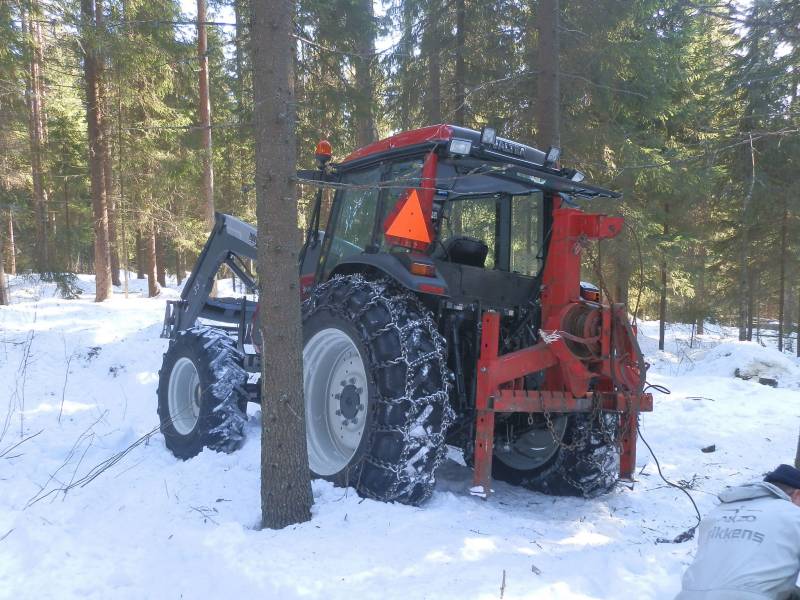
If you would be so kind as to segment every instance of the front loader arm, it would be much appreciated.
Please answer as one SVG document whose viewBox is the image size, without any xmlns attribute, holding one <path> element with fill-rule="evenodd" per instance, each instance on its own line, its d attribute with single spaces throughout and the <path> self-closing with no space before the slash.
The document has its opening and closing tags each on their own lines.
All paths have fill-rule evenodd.
<svg viewBox="0 0 800 600">
<path fill-rule="evenodd" d="M 227 304 L 209 299 L 214 282 L 214 278 L 221 266 L 225 264 L 237 275 L 252 292 L 256 291 L 256 284 L 253 276 L 248 272 L 243 263 L 243 259 L 255 260 L 257 256 L 257 230 L 252 226 L 232 216 L 216 212 L 214 226 L 204 247 L 181 292 L 181 299 L 177 301 L 168 301 L 161 338 L 173 338 L 181 331 L 193 326 L 198 317 L 207 317 L 217 320 L 234 322 L 239 319 L 235 311 Z"/>
</svg>

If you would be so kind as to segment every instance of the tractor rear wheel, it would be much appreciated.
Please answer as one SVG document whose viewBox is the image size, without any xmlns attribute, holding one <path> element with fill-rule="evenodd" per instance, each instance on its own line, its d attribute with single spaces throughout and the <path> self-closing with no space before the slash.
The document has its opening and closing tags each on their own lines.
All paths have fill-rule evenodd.
<svg viewBox="0 0 800 600">
<path fill-rule="evenodd" d="M 493 476 L 497 479 L 547 494 L 592 497 L 608 492 L 616 485 L 619 469 L 619 428 L 617 414 L 601 413 L 597 415 L 572 414 L 551 417 L 552 427 L 532 427 L 517 437 L 512 444 L 496 447 L 493 460 Z"/>
<path fill-rule="evenodd" d="M 435 482 L 434 473 L 446 454 L 445 433 L 454 416 L 448 400 L 449 374 L 445 344 L 430 313 L 414 295 L 385 281 L 369 281 L 358 275 L 335 278 L 318 286 L 303 304 L 304 348 L 303 352 L 306 425 L 310 469 L 314 475 L 332 481 L 337 485 L 355 487 L 360 496 L 417 505 L 431 495 Z"/>
<path fill-rule="evenodd" d="M 222 331 L 206 326 L 197 326 L 179 333 L 164 355 L 159 377 L 158 394 L 158 411 L 161 431 L 168 447 L 177 458 L 187 459 L 199 454 L 205 446 L 217 451 L 231 452 L 239 447 L 244 439 L 247 396 L 243 389 L 248 376 L 241 365 L 242 359 L 232 339 Z"/>
</svg>

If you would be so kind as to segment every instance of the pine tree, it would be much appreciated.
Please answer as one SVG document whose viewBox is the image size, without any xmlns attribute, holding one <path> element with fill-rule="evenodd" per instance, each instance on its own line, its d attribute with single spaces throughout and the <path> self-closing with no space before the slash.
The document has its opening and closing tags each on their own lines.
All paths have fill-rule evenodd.
<svg viewBox="0 0 800 600">
<path fill-rule="evenodd" d="M 256 154 L 256 187 L 258 207 L 258 270 L 260 274 L 261 328 L 263 342 L 262 359 L 262 447 L 261 490 L 263 525 L 274 529 L 309 520 L 312 500 L 306 443 L 303 388 L 301 319 L 297 273 L 299 242 L 296 222 L 297 208 L 295 177 L 296 145 L 294 126 L 294 91 L 292 23 L 294 3 L 287 0 L 267 0 L 253 4 L 253 46 Z"/>
<path fill-rule="evenodd" d="M 84 73 L 86 89 L 86 116 L 88 132 L 88 146 L 95 236 L 94 247 L 94 263 L 96 290 L 95 300 L 99 302 L 110 298 L 112 294 L 112 285 L 109 244 L 107 201 L 105 185 L 103 157 L 104 139 L 99 88 L 99 76 L 95 14 L 96 4 L 91 0 L 81 0 L 81 23 L 83 48 L 85 52 L 84 61 Z"/>
</svg>

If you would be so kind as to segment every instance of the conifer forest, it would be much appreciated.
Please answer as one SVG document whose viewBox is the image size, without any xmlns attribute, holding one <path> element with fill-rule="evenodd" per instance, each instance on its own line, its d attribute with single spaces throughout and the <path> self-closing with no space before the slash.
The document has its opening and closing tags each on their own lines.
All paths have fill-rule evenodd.
<svg viewBox="0 0 800 600">
<path fill-rule="evenodd" d="M 537 86 L 542 85 L 547 63 L 557 68 L 561 162 L 585 172 L 591 181 L 623 192 L 622 200 L 603 200 L 602 212 L 624 215 L 629 226 L 620 238 L 604 243 L 584 261 L 584 269 L 641 317 L 691 323 L 717 322 L 739 327 L 741 339 L 753 339 L 765 328 L 787 342 L 800 317 L 800 197 L 797 192 L 800 64 L 800 7 L 790 0 L 696 2 L 692 0 L 563 1 L 558 9 L 558 56 L 546 56 L 540 45 L 540 1 L 339 0 L 326 2 L 298 2 L 294 19 L 297 167 L 312 167 L 316 141 L 328 138 L 336 158 L 392 133 L 442 122 L 477 128 L 492 126 L 504 137 L 539 146 Z M 0 209 L 4 272 L 98 273 L 110 280 L 97 286 L 100 300 L 126 267 L 151 280 L 152 294 L 168 272 L 183 277 L 202 247 L 214 209 L 255 222 L 252 63 L 249 4 L 243 0 L 182 3 L 175 0 L 4 0 L 0 6 Z M 302 186 L 297 228 L 305 227 L 312 189 Z"/>
<path fill-rule="evenodd" d="M 0 598 L 64 598 L 543 599 L 788 597 L 799 592 L 800 503 L 800 0 L 0 0 Z"/>
</svg>

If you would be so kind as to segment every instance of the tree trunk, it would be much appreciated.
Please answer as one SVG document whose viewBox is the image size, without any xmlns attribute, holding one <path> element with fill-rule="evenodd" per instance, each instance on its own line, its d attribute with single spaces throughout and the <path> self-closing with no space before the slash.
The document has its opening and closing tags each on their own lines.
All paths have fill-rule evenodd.
<svg viewBox="0 0 800 600">
<path fill-rule="evenodd" d="M 157 278 L 157 253 L 156 244 L 155 225 L 151 223 L 146 233 L 145 244 L 145 251 L 147 263 L 148 297 L 155 297 L 161 292 Z"/>
<path fill-rule="evenodd" d="M 760 343 L 762 343 L 761 336 L 761 326 L 760 328 L 761 320 L 761 288 L 762 282 L 760 276 L 757 279 L 757 286 L 755 292 L 754 303 L 755 311 L 754 309 L 755 318 L 753 324 L 755 331 L 756 340 Z"/>
<path fill-rule="evenodd" d="M 135 234 L 136 256 L 137 275 L 137 279 L 145 279 L 144 267 L 145 263 L 143 242 L 141 233 L 138 229 Z"/>
<path fill-rule="evenodd" d="M 755 289 L 758 279 L 753 269 L 749 269 L 749 278 L 747 290 L 747 310 L 746 339 L 748 341 L 752 341 L 754 324 L 757 319 L 755 308 L 756 301 L 755 296 L 756 291 Z"/>
<path fill-rule="evenodd" d="M 539 39 L 538 44 L 537 112 L 537 122 L 538 126 L 537 137 L 539 144 L 546 149 L 550 146 L 560 146 L 560 85 L 559 62 L 560 45 L 559 34 L 559 0 L 540 0 L 539 5 L 538 32 Z"/>
<path fill-rule="evenodd" d="M 244 62 L 242 41 L 245 23 L 242 12 L 242 2 L 247 0 L 233 0 L 234 18 L 236 26 L 235 30 L 234 47 L 235 70 L 236 84 L 236 99 L 237 115 L 240 120 L 243 117 L 244 107 Z"/>
<path fill-rule="evenodd" d="M 631 258 L 630 254 L 623 245 L 623 241 L 621 240 L 613 246 L 613 259 L 615 263 L 614 292 L 614 301 L 629 306 L 629 284 L 631 269 Z"/>
<path fill-rule="evenodd" d="M 659 350 L 664 350 L 665 346 L 665 332 L 666 316 L 667 294 L 667 260 L 666 251 L 662 250 L 661 264 L 660 269 L 661 283 L 659 309 Z M 665 202 L 664 207 L 664 219 L 663 232 L 665 240 L 669 234 L 669 204 Z"/>
<path fill-rule="evenodd" d="M 256 145 L 256 171 L 258 238 L 258 272 L 262 274 L 260 281 L 260 297 L 270 300 L 261 306 L 260 314 L 263 343 L 262 366 L 262 425 L 261 492 L 263 523 L 265 527 L 277 529 L 310 519 L 311 493 L 305 430 L 302 359 L 302 333 L 297 269 L 299 248 L 297 229 L 297 192 L 294 184 L 296 157 L 293 57 L 295 44 L 292 38 L 294 3 L 286 0 L 265 0 L 253 3 L 252 33 L 254 76 L 254 118 Z"/>
<path fill-rule="evenodd" d="M 6 277 L 6 273 L 5 258 L 7 254 L 8 238 L 8 234 L 4 227 L 0 231 L 0 306 L 7 305 L 10 303 Z M 6 187 L 6 182 L 4 178 L 0 177 L 0 200 L 4 199 L 7 191 Z M 10 217 L 10 208 L 5 211 L 0 212 L 4 217 L 7 212 Z"/>
<path fill-rule="evenodd" d="M 697 335 L 704 335 L 704 321 L 707 316 L 706 291 L 706 263 L 707 253 L 705 245 L 701 245 L 698 253 L 699 259 L 699 265 L 697 291 L 697 296 L 699 299 L 699 308 L 697 320 Z"/>
<path fill-rule="evenodd" d="M 748 339 L 748 330 L 752 330 L 751 324 L 752 316 L 749 310 L 752 305 L 752 292 L 750 285 L 749 263 L 750 259 L 750 211 L 755 183 L 755 172 L 756 168 L 752 132 L 749 136 L 750 163 L 751 171 L 748 191 L 743 198 L 740 227 L 742 232 L 742 240 L 740 246 L 740 263 L 738 292 L 739 296 L 739 341 Z"/>
<path fill-rule="evenodd" d="M 102 53 L 98 53 L 98 70 L 97 74 L 98 88 L 98 103 L 100 107 L 100 114 L 102 131 L 101 144 L 104 186 L 106 194 L 106 204 L 108 219 L 109 253 L 112 285 L 120 286 L 120 265 L 117 244 L 115 205 L 113 186 L 112 161 L 110 148 L 111 140 L 110 110 L 104 76 L 105 70 L 105 59 Z M 105 27 L 102 0 L 95 0 L 95 14 L 96 30 L 100 36 L 105 33 Z"/>
<path fill-rule="evenodd" d="M 104 153 L 104 174 L 105 188 L 107 192 L 107 205 L 109 240 L 109 249 L 112 284 L 116 286 L 121 286 L 120 273 L 120 263 L 117 230 L 117 218 L 116 203 L 113 192 L 113 184 L 111 166 L 111 157 L 107 143 Z M 110 129 L 106 128 L 106 134 L 110 133 Z"/>
<path fill-rule="evenodd" d="M 10 304 L 6 277 L 4 260 L 5 250 L 5 242 L 4 235 L 0 235 L 0 306 L 4 306 Z"/>
<path fill-rule="evenodd" d="M 401 76 L 401 101 L 399 109 L 400 115 L 400 127 L 402 131 L 406 131 L 412 128 L 411 114 L 412 94 L 412 83 L 409 73 L 409 66 L 412 62 L 414 45 L 413 34 L 413 4 L 407 0 L 402 3 L 403 8 L 402 17 L 403 36 L 402 41 L 403 54 L 400 66 Z"/>
<path fill-rule="evenodd" d="M 466 110 L 466 76 L 465 55 L 466 19 L 465 0 L 456 0 L 456 41 L 455 68 L 454 77 L 455 89 L 454 98 L 456 107 L 454 112 L 455 122 L 457 125 L 466 126 L 467 111 Z"/>
<path fill-rule="evenodd" d="M 354 58 L 356 88 L 355 93 L 356 141 L 360 148 L 375 141 L 377 137 L 373 108 L 375 104 L 373 63 L 375 59 L 375 39 L 376 33 L 373 4 L 373 0 L 361 0 L 359 11 L 363 16 L 366 26 L 358 35 L 357 51 L 360 56 Z"/>
<path fill-rule="evenodd" d="M 246 9 L 249 4 L 248 0 L 233 0 L 236 27 L 235 48 L 236 98 L 237 116 L 239 120 L 245 120 L 245 96 L 250 92 L 250 87 L 245 84 L 245 53 L 243 41 L 248 35 L 247 28 L 249 24 L 249 13 Z M 238 143 L 236 156 L 239 181 L 239 193 L 242 204 L 247 204 L 247 191 L 252 185 L 252 177 L 249 171 L 249 157 L 246 143 Z"/>
<path fill-rule="evenodd" d="M 72 255 L 73 241 L 73 236 L 70 211 L 69 208 L 69 191 L 68 186 L 69 178 L 64 176 L 62 183 L 64 214 L 65 250 L 65 258 L 62 262 L 66 271 L 73 271 Z M 62 156 L 65 164 L 68 164 L 66 142 L 63 146 L 63 151 Z"/>
<path fill-rule="evenodd" d="M 101 111 L 98 88 L 98 60 L 95 45 L 94 16 L 95 12 L 93 0 L 81 0 L 81 4 L 84 58 L 84 70 L 86 89 L 86 103 L 89 155 L 88 160 L 89 164 L 95 237 L 94 246 L 94 266 L 96 281 L 96 302 L 104 301 L 112 296 L 112 288 L 109 245 L 107 203 L 104 178 L 103 157 L 103 137 Z"/>
<path fill-rule="evenodd" d="M 42 156 L 45 146 L 44 109 L 43 91 L 41 71 L 43 59 L 41 27 L 39 21 L 41 17 L 37 0 L 30 0 L 28 16 L 27 29 L 30 42 L 30 58 L 29 62 L 27 98 L 29 122 L 29 136 L 31 156 L 31 170 L 33 189 L 32 199 L 34 204 L 35 226 L 36 269 L 41 273 L 50 269 L 48 251 L 47 218 L 48 198 L 44 183 L 43 160 Z"/>
<path fill-rule="evenodd" d="M 180 286 L 183 280 L 183 268 L 181 258 L 181 254 L 180 250 L 177 246 L 174 248 L 175 258 L 175 265 L 176 277 L 177 285 Z"/>
<path fill-rule="evenodd" d="M 167 287 L 166 278 L 166 260 L 163 236 L 159 232 L 156 236 L 156 247 L 157 281 L 163 287 Z"/>
<path fill-rule="evenodd" d="M 426 97 L 426 109 L 427 125 L 437 124 L 442 121 L 441 110 L 441 78 L 440 47 L 441 43 L 438 30 L 439 10 L 439 4 L 431 0 L 426 15 L 426 23 L 423 35 L 424 52 L 427 56 L 428 66 L 428 87 Z"/>
<path fill-rule="evenodd" d="M 6 218 L 5 227 L 6 240 L 5 245 L 5 255 L 7 272 L 12 275 L 16 275 L 16 250 L 14 232 L 13 216 L 12 212 L 9 208 L 5 214 Z"/>
<path fill-rule="evenodd" d="M 206 0 L 197 0 L 198 40 L 199 74 L 199 116 L 201 132 L 202 166 L 202 174 L 203 214 L 209 230 L 214 226 L 214 184 L 210 102 L 206 21 Z"/>
<path fill-rule="evenodd" d="M 781 224 L 781 240 L 780 263 L 779 286 L 779 306 L 778 329 L 778 350 L 783 352 L 784 342 L 783 338 L 784 334 L 786 289 L 785 286 L 786 264 L 788 259 L 787 252 L 788 209 L 784 207 Z"/>
</svg>

